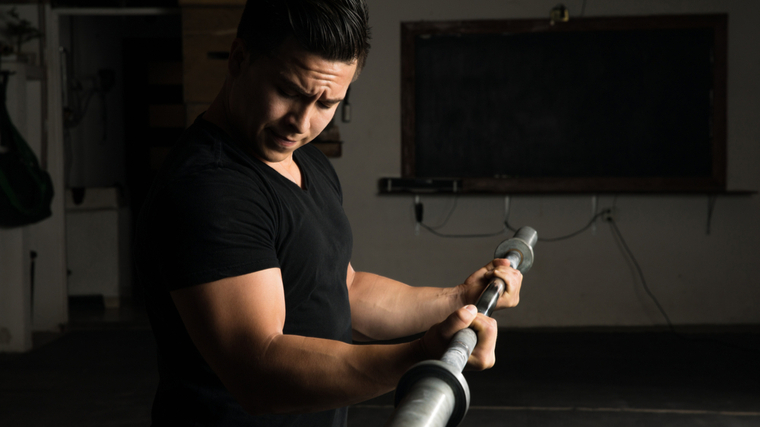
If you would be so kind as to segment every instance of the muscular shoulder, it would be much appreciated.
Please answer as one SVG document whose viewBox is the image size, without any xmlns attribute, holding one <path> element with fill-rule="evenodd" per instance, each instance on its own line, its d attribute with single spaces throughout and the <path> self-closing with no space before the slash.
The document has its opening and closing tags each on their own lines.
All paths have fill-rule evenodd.
<svg viewBox="0 0 760 427">
<path fill-rule="evenodd" d="M 140 248 L 161 258 L 146 261 L 151 264 L 160 264 L 165 271 L 168 289 L 175 289 L 222 278 L 278 266 L 273 250 L 278 223 L 278 212 L 265 176 L 242 151 L 208 129 L 191 127 L 174 148 L 159 176 L 143 209 L 138 230 Z"/>
</svg>

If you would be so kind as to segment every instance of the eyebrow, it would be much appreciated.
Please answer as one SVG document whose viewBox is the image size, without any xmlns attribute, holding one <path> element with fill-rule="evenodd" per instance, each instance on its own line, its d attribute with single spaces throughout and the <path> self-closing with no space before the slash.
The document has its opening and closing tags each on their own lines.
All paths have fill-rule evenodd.
<svg viewBox="0 0 760 427">
<path fill-rule="evenodd" d="M 285 78 L 281 78 L 282 83 L 287 86 L 291 90 L 295 91 L 300 95 L 306 97 L 311 97 L 315 96 L 309 93 L 296 83 L 289 80 Z M 326 99 L 320 100 L 320 102 L 331 105 L 340 103 L 344 98 L 339 98 L 337 99 Z"/>
</svg>

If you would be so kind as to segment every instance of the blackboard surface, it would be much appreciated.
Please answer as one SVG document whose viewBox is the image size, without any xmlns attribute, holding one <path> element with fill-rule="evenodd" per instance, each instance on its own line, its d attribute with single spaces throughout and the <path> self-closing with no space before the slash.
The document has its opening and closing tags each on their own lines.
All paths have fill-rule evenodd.
<svg viewBox="0 0 760 427">
<path fill-rule="evenodd" d="M 596 25 L 589 31 L 443 31 L 433 23 L 405 39 L 412 43 L 413 69 L 405 68 L 406 91 L 412 91 L 413 126 L 406 126 L 404 138 L 412 140 L 413 149 L 405 147 L 404 171 L 406 177 L 487 179 L 491 182 L 578 181 L 587 186 L 602 182 L 599 189 L 626 189 L 657 190 L 671 185 L 714 189 L 725 184 L 725 130 L 716 142 L 715 127 L 716 106 L 716 82 L 716 29 L 702 24 L 692 26 L 630 25 L 631 17 L 623 30 Z"/>
</svg>

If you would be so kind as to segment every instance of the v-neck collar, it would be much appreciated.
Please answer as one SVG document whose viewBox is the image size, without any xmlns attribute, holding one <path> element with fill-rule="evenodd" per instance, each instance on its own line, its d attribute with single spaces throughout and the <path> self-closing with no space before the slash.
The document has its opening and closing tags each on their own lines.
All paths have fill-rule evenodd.
<svg viewBox="0 0 760 427">
<path fill-rule="evenodd" d="M 253 155 L 246 150 L 242 142 L 238 141 L 217 125 L 209 121 L 202 118 L 203 113 L 195 119 L 202 126 L 224 136 L 224 140 L 228 141 L 230 145 L 234 146 L 242 152 L 247 158 L 264 166 L 272 172 L 277 175 L 278 179 L 281 179 L 287 182 L 287 184 L 294 186 L 303 192 L 308 192 L 309 182 L 308 173 L 301 158 L 300 150 L 306 145 L 300 147 L 293 152 L 293 160 L 299 169 L 301 177 L 301 184 L 300 186 L 282 174 L 274 168 L 262 160 Z"/>
</svg>

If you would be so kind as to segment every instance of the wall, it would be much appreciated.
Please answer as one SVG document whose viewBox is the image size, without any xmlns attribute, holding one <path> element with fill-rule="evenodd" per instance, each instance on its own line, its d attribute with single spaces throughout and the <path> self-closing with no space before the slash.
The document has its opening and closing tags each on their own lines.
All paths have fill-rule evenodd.
<svg viewBox="0 0 760 427">
<path fill-rule="evenodd" d="M 32 299 L 30 269 L 30 237 L 32 227 L 0 228 L 0 352 L 13 351 L 25 351 L 31 348 Z M 30 84 L 26 77 L 27 68 L 25 64 L 16 62 L 12 63 L 5 61 L 2 65 L 2 70 L 10 72 L 5 92 L 5 102 L 9 112 L 10 120 L 19 131 L 30 146 L 39 145 L 39 141 L 29 138 L 28 128 L 27 124 L 34 124 L 39 117 L 39 102 L 25 102 Z"/>
<path fill-rule="evenodd" d="M 77 95 L 82 99 L 81 105 L 86 105 L 87 93 L 93 93 L 93 89 L 101 87 L 100 70 L 113 70 L 115 79 L 113 87 L 105 93 L 98 92 L 92 95 L 79 125 L 69 130 L 67 140 L 67 187 L 106 187 L 126 185 L 125 158 L 124 87 L 124 81 L 130 77 L 123 74 L 122 43 L 125 38 L 165 36 L 175 34 L 179 37 L 180 27 L 176 15 L 144 15 L 126 14 L 122 16 L 99 14 L 88 14 L 87 9 L 76 12 L 80 15 L 60 15 L 60 44 L 67 49 L 69 57 L 68 82 L 77 82 L 82 90 L 69 92 L 70 104 Z"/>
<path fill-rule="evenodd" d="M 48 159 L 47 170 L 51 176 L 56 194 L 52 203 L 53 216 L 33 225 L 0 231 L 0 293 L 4 307 L 0 311 L 4 323 L 11 319 L 8 330 L 16 330 L 15 334 L 0 338 L 0 350 L 19 351 L 28 349 L 31 345 L 31 329 L 55 330 L 68 319 L 65 295 L 65 257 L 63 231 L 62 175 L 61 147 L 53 143 L 47 149 Z M 42 100 L 42 79 L 44 75 L 41 69 L 11 62 L 6 57 L 1 68 L 17 71 L 9 80 L 7 104 L 12 121 L 40 160 L 42 149 L 42 141 L 44 136 L 43 109 L 47 107 Z M 17 10 L 22 17 L 31 21 L 33 26 L 39 26 L 36 6 L 18 6 Z M 35 53 L 39 63 L 39 45 L 36 40 L 23 45 L 22 51 Z M 32 294 L 30 254 L 31 250 L 37 253 L 34 272 L 34 291 Z M 4 6 L 3 11 L 11 7 Z"/>
<path fill-rule="evenodd" d="M 377 196 L 377 178 L 400 175 L 400 21 L 547 17 L 556 0 L 469 1 L 447 0 L 406 2 L 369 0 L 373 33 L 372 51 L 367 66 L 351 92 L 353 122 L 340 124 L 344 155 L 333 161 L 344 184 L 346 210 L 353 224 L 355 242 L 353 261 L 355 268 L 387 275 L 415 285 L 453 285 L 460 282 L 476 268 L 488 262 L 497 244 L 509 235 L 480 239 L 441 239 L 423 231 L 415 235 L 411 196 Z M 759 268 L 752 258 L 760 241 L 760 231 L 755 223 L 760 211 L 759 196 L 719 196 L 712 215 L 711 232 L 707 235 L 708 203 L 707 195 L 599 195 L 598 208 L 616 205 L 618 227 L 635 255 L 648 284 L 676 325 L 760 323 L 760 312 L 753 304 L 760 299 Z M 571 240 L 537 244 L 535 267 L 526 275 L 520 307 L 498 313 L 501 326 L 511 327 L 620 326 L 662 325 L 663 319 L 642 288 L 634 266 L 627 259 L 607 224 L 601 224 Z M 760 170 L 754 166 L 760 158 L 760 81 L 760 57 L 756 54 L 760 30 L 753 20 L 760 15 L 760 3 L 752 0 L 641 0 L 634 2 L 622 0 L 587 0 L 585 16 L 610 16 L 693 13 L 729 13 L 728 145 L 728 189 L 760 190 Z M 542 237 L 554 237 L 574 231 L 586 224 L 592 214 L 591 195 L 545 196 L 510 196 L 510 223 L 515 226 L 532 225 Z M 503 196 L 469 196 L 456 199 L 456 208 L 443 231 L 453 233 L 480 233 L 500 230 L 504 210 Z M 121 148 L 92 147 L 101 157 L 90 159 L 81 184 L 87 186 L 112 185 L 122 174 L 117 165 L 105 170 L 100 162 Z M 436 224 L 443 220 L 455 199 L 445 196 L 424 196 L 427 223 Z M 59 305 L 35 312 L 35 326 L 46 328 L 65 320 L 66 312 Z M 59 258 L 50 268 L 40 270 L 51 273 L 52 284 L 63 267 Z M 583 0 L 564 1 L 573 16 L 579 12 Z M 62 148 L 51 141 L 51 159 L 63 159 Z M 43 247 L 56 252 L 64 244 L 61 236 Z M 61 287 L 51 286 L 50 302 L 59 300 Z M 21 6 L 29 9 L 30 18 L 35 18 L 35 6 Z M 56 180 L 62 181 L 63 171 L 55 171 Z M 62 202 L 58 203 L 58 216 L 62 218 Z M 121 113 L 109 108 L 109 117 Z M 98 110 L 91 113 L 97 123 Z"/>
<path fill-rule="evenodd" d="M 73 9 L 59 15 L 59 27 L 60 45 L 65 48 L 68 84 L 68 106 L 80 117 L 73 126 L 64 132 L 63 144 L 66 148 L 66 188 L 85 187 L 82 206 L 77 206 L 71 197 L 67 206 L 67 237 L 69 280 L 68 295 L 104 295 L 107 308 L 117 306 L 121 297 L 131 297 L 130 211 L 125 205 L 129 200 L 126 171 L 126 130 L 130 123 L 125 123 L 124 89 L 130 76 L 124 73 L 123 45 L 124 39 L 164 36 L 180 36 L 179 14 L 159 15 L 148 15 L 116 9 Z M 102 70 L 113 72 L 113 86 L 105 89 L 101 75 Z M 112 194 L 118 203 L 111 205 L 101 205 L 101 194 Z"/>
<path fill-rule="evenodd" d="M 120 36 L 123 31 L 123 22 L 119 17 L 103 16 L 70 16 L 62 15 L 60 19 L 61 46 L 66 48 L 68 73 L 68 106 L 75 109 L 82 118 L 78 125 L 67 130 L 65 142 L 67 151 L 67 187 L 109 187 L 116 184 L 123 185 L 125 180 L 124 161 L 122 75 Z M 115 73 L 115 86 L 106 92 L 96 91 L 102 86 L 98 74 L 100 69 L 111 70 Z"/>
<path fill-rule="evenodd" d="M 352 89 L 353 122 L 340 124 L 344 156 L 333 161 L 343 181 L 346 210 L 353 226 L 355 243 L 353 260 L 354 268 L 387 275 L 414 285 L 455 285 L 490 259 L 496 246 L 509 235 L 477 239 L 440 239 L 423 230 L 415 236 L 412 196 L 378 196 L 377 178 L 400 176 L 400 21 L 433 20 L 547 18 L 556 0 L 469 1 L 447 0 L 425 1 L 369 0 L 373 39 L 368 65 Z M 675 325 L 728 324 L 760 324 L 760 310 L 755 309 L 760 297 L 760 266 L 753 260 L 760 243 L 760 196 L 718 196 L 708 230 L 708 195 L 599 195 L 598 199 L 598 209 L 615 205 L 618 228 L 638 261 L 646 281 Z M 644 290 L 634 267 L 607 223 L 601 223 L 573 239 L 554 243 L 538 242 L 534 267 L 525 277 L 520 306 L 497 314 L 501 327 L 632 326 L 663 325 L 664 319 Z M 760 159 L 760 81 L 760 57 L 755 50 L 760 42 L 760 29 L 754 21 L 760 14 L 760 2 L 749 0 L 644 0 L 633 2 L 622 0 L 587 0 L 584 16 L 624 16 L 662 14 L 729 13 L 728 118 L 728 189 L 760 191 L 760 170 L 754 166 Z M 513 226 L 530 225 L 544 238 L 560 236 L 579 229 L 589 221 L 593 212 L 591 195 L 522 195 L 510 197 L 510 222 Z M 482 233 L 500 230 L 505 204 L 504 196 L 461 196 L 443 233 Z M 428 224 L 440 224 L 455 201 L 452 196 L 422 196 Z M 583 0 L 564 1 L 572 16 L 578 16 Z"/>
</svg>

